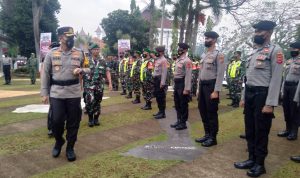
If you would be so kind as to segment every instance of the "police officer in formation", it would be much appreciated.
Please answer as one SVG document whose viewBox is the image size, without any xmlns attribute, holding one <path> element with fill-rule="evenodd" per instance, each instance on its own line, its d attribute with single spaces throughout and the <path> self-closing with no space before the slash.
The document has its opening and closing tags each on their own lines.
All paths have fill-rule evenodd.
<svg viewBox="0 0 300 178">
<path fill-rule="evenodd" d="M 151 104 L 152 103 L 151 100 L 153 96 L 153 77 L 152 77 L 154 66 L 154 60 L 151 55 L 151 54 L 155 54 L 149 49 L 147 48 L 143 50 L 143 56 L 144 61 L 141 66 L 140 73 L 140 79 L 142 83 L 142 90 L 144 99 L 146 103 L 141 109 L 146 110 L 150 110 L 152 109 Z"/>
<path fill-rule="evenodd" d="M 4 85 L 10 85 L 11 83 L 11 73 L 12 59 L 5 54 L 5 56 L 2 60 L 3 72 L 5 81 Z"/>
<path fill-rule="evenodd" d="M 80 102 L 81 100 L 81 87 L 79 79 L 81 74 L 89 73 L 91 69 L 83 68 L 84 61 L 83 52 L 73 47 L 74 45 L 74 37 L 75 35 L 72 27 L 62 27 L 56 30 L 61 46 L 50 51 L 47 55 L 44 62 L 44 68 L 42 71 L 41 90 L 42 102 L 46 104 L 49 102 L 49 96 L 52 107 L 53 121 L 53 127 L 52 127 L 54 135 L 56 141 L 52 151 L 52 156 L 56 158 L 60 155 L 62 147 L 65 142 L 63 135 L 65 127 L 65 122 L 66 120 L 67 139 L 66 156 L 69 161 L 76 161 L 76 156 L 74 150 L 74 146 L 76 141 L 82 113 Z"/>
<path fill-rule="evenodd" d="M 127 94 L 126 89 L 126 78 L 127 64 L 129 59 L 128 58 L 128 54 L 120 53 L 119 69 L 119 73 L 120 81 L 122 89 L 121 95 L 125 95 Z"/>
<path fill-rule="evenodd" d="M 203 137 L 197 139 L 194 141 L 201 143 L 205 147 L 209 147 L 217 144 L 217 135 L 219 126 L 218 123 L 218 107 L 220 99 L 219 97 L 219 93 L 221 90 L 225 67 L 224 60 L 224 55 L 216 49 L 216 43 L 219 36 L 216 32 L 212 31 L 204 33 L 205 39 L 205 47 L 207 48 L 207 52 L 202 55 L 200 63 L 199 79 L 199 85 L 198 106 L 199 110 L 202 120 L 205 133 Z"/>
<path fill-rule="evenodd" d="M 33 52 L 32 54 L 31 52 L 31 57 L 28 59 L 27 64 L 28 68 L 31 81 L 31 84 L 34 85 L 36 81 L 36 77 L 38 69 L 38 64 L 39 66 L 38 60 Z"/>
<path fill-rule="evenodd" d="M 285 64 L 283 76 L 283 82 L 282 86 L 281 93 L 283 97 L 283 103 L 282 103 L 286 125 L 286 129 L 278 134 L 279 137 L 286 137 L 288 141 L 289 140 L 295 140 L 297 139 L 298 131 L 300 116 L 300 112 L 299 108 L 294 100 L 297 88 L 300 78 L 300 57 L 299 53 L 300 47 L 300 42 L 297 42 L 290 44 L 291 49 L 290 54 L 292 58 L 286 61 Z"/>
<path fill-rule="evenodd" d="M 189 113 L 188 108 L 188 104 L 190 100 L 191 85 L 192 75 L 192 61 L 187 57 L 187 53 L 190 46 L 184 43 L 179 43 L 178 46 L 178 59 L 176 60 L 174 76 L 174 99 L 175 107 L 177 115 L 177 121 L 173 124 L 170 125 L 171 127 L 176 129 L 177 130 L 183 130 L 187 128 L 186 123 L 188 119 Z"/>
<path fill-rule="evenodd" d="M 101 104 L 103 96 L 104 90 L 105 81 L 104 78 L 108 78 L 109 88 L 110 92 L 112 89 L 112 83 L 111 78 L 110 69 L 107 65 L 105 60 L 101 59 L 100 54 L 100 48 L 97 43 L 93 43 L 89 48 L 91 52 L 91 56 L 89 58 L 89 65 L 90 73 L 87 73 L 83 74 L 83 83 L 84 91 L 85 95 L 84 96 L 86 104 L 86 109 L 88 116 L 89 119 L 88 124 L 89 127 L 98 126 L 100 125 L 99 118 L 99 117 L 101 113 Z"/>
<path fill-rule="evenodd" d="M 165 111 L 166 107 L 166 96 L 167 88 L 168 86 L 166 85 L 167 73 L 167 65 L 168 61 L 167 60 L 164 56 L 165 48 L 164 46 L 159 46 L 155 49 L 156 51 L 156 55 L 154 71 L 153 75 L 154 91 L 154 95 L 156 98 L 159 110 L 158 113 L 154 114 L 155 119 L 162 119 L 166 117 Z"/>
<path fill-rule="evenodd" d="M 130 72 L 130 76 L 132 83 L 133 91 L 136 96 L 135 100 L 131 102 L 134 104 L 136 104 L 141 103 L 140 99 L 141 91 L 140 92 L 141 86 L 140 73 L 142 62 L 141 56 L 141 52 L 136 50 L 137 51 L 134 51 L 133 59 L 134 61 L 132 65 L 131 71 Z"/>
<path fill-rule="evenodd" d="M 246 138 L 248 149 L 248 160 L 234 163 L 234 166 L 239 169 L 249 169 L 247 175 L 251 177 L 257 177 L 266 173 L 265 166 L 265 159 L 268 153 L 268 136 L 270 131 L 272 120 L 274 117 L 274 108 L 278 105 L 281 83 L 281 76 L 283 67 L 284 57 L 281 48 L 277 45 L 270 42 L 273 30 L 276 25 L 273 21 L 261 21 L 252 26 L 255 29 L 254 40 L 256 47 L 253 52 L 248 61 L 246 71 L 246 83 L 243 96 L 240 105 L 244 106 Z"/>
</svg>

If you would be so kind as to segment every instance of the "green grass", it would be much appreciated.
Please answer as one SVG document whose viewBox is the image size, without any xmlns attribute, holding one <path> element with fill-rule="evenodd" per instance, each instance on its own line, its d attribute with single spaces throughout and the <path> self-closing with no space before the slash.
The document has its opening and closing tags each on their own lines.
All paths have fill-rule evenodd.
<svg viewBox="0 0 300 178">
<path fill-rule="evenodd" d="M 166 139 L 166 134 L 161 134 L 161 135 L 136 142 L 108 152 L 100 153 L 86 159 L 52 170 L 48 172 L 33 176 L 33 177 L 37 178 L 41 177 L 45 178 L 64 177 L 103 177 L 107 178 L 124 177 L 150 177 L 155 175 L 161 171 L 174 165 L 180 163 L 180 161 L 153 160 L 150 160 L 132 157 L 123 156 L 120 154 L 125 152 L 132 148 L 151 142 L 162 141 Z"/>
<path fill-rule="evenodd" d="M 300 176 L 300 166 L 299 168 L 300 164 L 299 163 L 295 163 L 291 161 L 290 161 L 274 173 L 271 177 L 274 178 L 299 178 Z"/>
<path fill-rule="evenodd" d="M 12 81 L 11 85 L 0 85 L 0 90 L 4 90 L 19 91 L 39 91 L 40 89 L 40 83 L 38 80 L 35 85 L 31 85 L 30 82 L 31 84 L 30 80 L 16 80 L 12 79 Z"/>
<path fill-rule="evenodd" d="M 33 104 L 41 104 L 41 97 L 38 95 L 31 95 L 27 96 L 17 97 L 8 98 L 4 98 L 6 99 L 1 101 L 1 99 L 0 98 L 1 103 L 0 101 L 0 108 L 15 107 L 26 105 Z"/>
<path fill-rule="evenodd" d="M 7 112 L 1 112 L 0 115 L 0 127 L 6 125 L 19 122 L 31 120 L 43 118 L 46 118 L 47 116 L 47 114 L 41 113 L 12 113 L 9 111 Z"/>
</svg>

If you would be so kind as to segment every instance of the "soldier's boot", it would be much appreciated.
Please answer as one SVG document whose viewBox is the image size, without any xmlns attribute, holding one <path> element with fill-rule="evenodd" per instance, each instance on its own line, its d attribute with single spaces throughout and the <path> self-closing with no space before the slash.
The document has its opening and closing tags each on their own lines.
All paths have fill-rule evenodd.
<svg viewBox="0 0 300 178">
<path fill-rule="evenodd" d="M 151 103 L 151 101 L 147 101 L 145 107 L 144 106 L 143 110 L 152 110 Z"/>
<path fill-rule="evenodd" d="M 74 149 L 74 145 L 76 144 L 72 142 L 68 142 L 67 145 L 66 152 L 66 156 L 68 160 L 69 161 L 71 162 L 76 160 L 76 155 Z"/>
<path fill-rule="evenodd" d="M 127 95 L 126 89 L 125 91 L 123 88 L 123 92 L 119 94 L 122 95 Z"/>
<path fill-rule="evenodd" d="M 166 118 L 165 111 L 160 111 L 158 115 L 155 116 L 155 119 L 162 119 Z"/>
<path fill-rule="evenodd" d="M 181 117 L 180 120 L 178 122 L 177 126 L 174 128 L 177 130 L 182 130 L 187 129 L 186 122 L 187 121 L 184 121 Z"/>
<path fill-rule="evenodd" d="M 55 158 L 59 156 L 61 152 L 61 149 L 65 142 L 66 141 L 62 138 L 61 140 L 57 140 L 54 147 L 53 148 L 52 152 L 52 156 Z"/>
<path fill-rule="evenodd" d="M 181 120 L 181 116 L 177 111 L 177 121 L 169 126 L 172 128 L 176 128 L 176 126 L 180 124 Z"/>
<path fill-rule="evenodd" d="M 126 96 L 127 99 L 131 99 L 132 97 L 132 92 L 128 92 L 130 93 Z"/>
<path fill-rule="evenodd" d="M 94 115 L 94 124 L 95 126 L 99 126 L 100 124 L 100 117 L 99 119 L 100 114 L 96 114 L 98 115 Z"/>
<path fill-rule="evenodd" d="M 136 99 L 133 101 L 132 102 L 133 104 L 137 104 L 141 103 L 140 98 L 140 96 L 136 95 Z"/>
<path fill-rule="evenodd" d="M 92 114 L 90 114 L 88 115 L 89 119 L 88 124 L 89 127 L 93 127 L 94 125 L 94 118 Z"/>
<path fill-rule="evenodd" d="M 209 126 L 206 124 L 204 124 L 205 135 L 203 137 L 195 139 L 195 142 L 202 143 L 209 139 L 210 135 L 209 130 Z"/>
<path fill-rule="evenodd" d="M 277 134 L 278 137 L 287 137 L 290 133 L 291 128 L 290 127 L 288 123 L 286 121 L 286 130 L 282 131 Z"/>
<path fill-rule="evenodd" d="M 204 146 L 202 147 L 210 147 L 216 145 L 217 145 L 216 135 L 215 137 L 215 135 L 210 137 L 200 145 Z"/>
</svg>

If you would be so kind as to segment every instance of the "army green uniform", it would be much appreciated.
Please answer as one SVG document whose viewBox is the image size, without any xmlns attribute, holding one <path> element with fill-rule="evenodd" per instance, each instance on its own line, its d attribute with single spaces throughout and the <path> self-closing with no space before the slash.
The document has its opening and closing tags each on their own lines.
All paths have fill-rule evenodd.
<svg viewBox="0 0 300 178">
<path fill-rule="evenodd" d="M 126 75 L 125 77 L 126 85 L 128 93 L 127 97 L 125 98 L 132 98 L 133 86 L 132 80 L 130 76 L 131 71 L 133 63 L 134 62 L 132 58 L 129 58 L 126 64 L 125 64 L 127 67 Z"/>
<path fill-rule="evenodd" d="M 154 59 L 147 59 L 142 63 L 141 68 L 140 75 L 140 79 L 142 83 L 142 86 L 143 96 L 146 102 L 146 105 L 141 109 L 152 109 L 151 106 L 151 100 L 153 97 L 153 77 L 152 77 L 154 65 Z"/>
<path fill-rule="evenodd" d="M 122 91 L 121 95 L 126 95 L 127 92 L 126 91 L 127 86 L 126 85 L 126 75 L 128 60 L 130 59 L 126 58 L 123 58 L 119 63 L 119 72 L 120 82 L 122 87 L 123 93 Z"/>
<path fill-rule="evenodd" d="M 118 64 L 119 66 L 118 62 L 119 61 L 117 61 L 113 59 L 114 60 L 111 60 L 109 65 L 108 66 L 110 69 L 112 84 L 113 89 L 114 91 L 118 91 L 119 83 L 119 79 Z"/>
<path fill-rule="evenodd" d="M 36 55 L 32 53 L 31 57 L 28 60 L 27 64 L 28 68 L 31 81 L 31 84 L 35 84 L 36 80 L 36 77 L 38 69 L 38 59 L 34 56 Z"/>
<path fill-rule="evenodd" d="M 228 64 L 226 70 L 226 75 L 227 87 L 229 91 L 229 95 L 228 93 L 230 100 L 232 96 L 232 92 L 233 86 L 232 88 L 232 83 L 231 83 L 232 81 L 230 76 L 231 68 L 234 62 L 233 58 Z"/>
<path fill-rule="evenodd" d="M 136 99 L 132 102 L 135 104 L 140 103 L 140 99 L 141 91 L 140 92 L 141 87 L 140 72 L 142 63 L 142 59 L 141 58 L 137 58 L 139 59 L 135 59 L 137 60 L 133 62 L 130 73 L 130 77 L 132 82 L 133 91 L 136 96 Z"/>
<path fill-rule="evenodd" d="M 230 104 L 234 107 L 238 107 L 239 105 L 241 95 L 243 78 L 241 70 L 242 66 L 242 61 L 240 60 L 236 60 L 231 63 L 231 68 L 229 72 L 229 79 L 231 84 L 230 86 L 231 94 L 232 104 Z"/>
</svg>

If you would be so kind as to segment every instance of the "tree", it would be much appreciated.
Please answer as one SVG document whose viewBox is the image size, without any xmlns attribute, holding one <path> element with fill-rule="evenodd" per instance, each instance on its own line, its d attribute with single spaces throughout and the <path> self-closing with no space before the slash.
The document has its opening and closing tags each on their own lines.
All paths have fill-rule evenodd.
<svg viewBox="0 0 300 178">
<path fill-rule="evenodd" d="M 131 12 L 132 15 L 133 13 L 137 8 L 136 3 L 136 1 L 135 0 L 131 0 L 130 8 Z"/>
<path fill-rule="evenodd" d="M 108 17 L 103 19 L 101 23 L 101 25 L 106 34 L 107 35 L 103 38 L 108 47 L 110 51 L 111 52 L 116 54 L 117 52 L 117 45 L 118 39 L 120 39 L 126 37 L 126 39 L 130 39 L 132 49 L 141 50 L 149 45 L 149 23 L 143 19 L 139 10 L 135 11 L 133 14 L 129 14 L 129 12 L 125 10 L 117 10 L 108 14 Z"/>
</svg>

